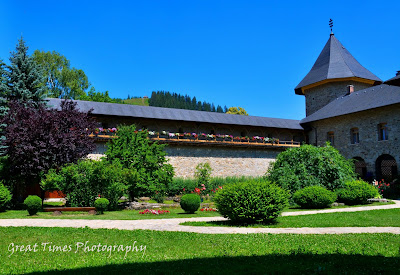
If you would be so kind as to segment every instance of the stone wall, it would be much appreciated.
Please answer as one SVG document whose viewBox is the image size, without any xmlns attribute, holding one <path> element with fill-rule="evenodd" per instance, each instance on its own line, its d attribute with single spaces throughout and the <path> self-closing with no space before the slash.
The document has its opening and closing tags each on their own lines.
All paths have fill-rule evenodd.
<svg viewBox="0 0 400 275">
<path fill-rule="evenodd" d="M 275 160 L 278 153 L 282 151 L 278 149 L 256 149 L 248 148 L 242 149 L 221 147 L 189 146 L 168 146 L 166 149 L 169 161 L 175 168 L 175 176 L 178 177 L 190 178 L 194 176 L 195 169 L 198 164 L 202 162 L 209 162 L 213 170 L 212 175 L 214 177 L 241 176 L 260 176 L 264 175 L 268 168 L 270 163 Z"/>
<path fill-rule="evenodd" d="M 388 154 L 395 158 L 398 166 L 398 171 L 400 171 L 400 111 L 399 113 L 400 104 L 378 108 L 338 117 L 314 122 L 310 125 L 316 128 L 308 133 L 310 143 L 322 146 L 327 140 L 327 132 L 334 131 L 334 146 L 347 158 L 361 157 L 367 163 L 367 171 L 376 175 L 375 163 L 378 157 L 384 154 Z M 387 123 L 388 133 L 388 140 L 383 140 L 379 141 L 378 126 L 381 123 Z M 351 129 L 356 127 L 359 129 L 359 144 L 351 144 Z"/>
<path fill-rule="evenodd" d="M 335 99 L 339 97 L 344 96 L 347 92 L 347 85 L 354 85 L 354 91 L 356 91 L 367 88 L 371 87 L 371 85 L 354 81 L 342 81 L 340 82 L 336 82 L 328 83 L 309 89 L 305 91 L 306 103 L 306 116 L 308 116 L 320 109 Z"/>
<path fill-rule="evenodd" d="M 261 176 L 265 174 L 271 162 L 275 160 L 277 155 L 284 149 L 280 148 L 265 148 L 261 149 L 255 148 L 237 148 L 210 146 L 194 146 L 182 145 L 178 146 L 174 145 L 169 145 L 166 149 L 168 161 L 174 167 L 175 173 L 175 177 L 193 178 L 196 166 L 200 163 L 205 162 L 209 162 L 213 170 L 212 175 L 214 177 L 241 176 Z M 97 150 L 87 157 L 98 160 L 102 157 L 105 151 L 105 147 L 104 143 L 97 143 Z"/>
</svg>

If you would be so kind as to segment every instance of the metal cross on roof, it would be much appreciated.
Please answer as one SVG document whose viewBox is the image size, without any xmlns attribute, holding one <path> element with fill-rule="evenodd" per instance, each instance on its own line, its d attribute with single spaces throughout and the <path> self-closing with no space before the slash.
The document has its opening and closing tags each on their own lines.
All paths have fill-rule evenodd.
<svg viewBox="0 0 400 275">
<path fill-rule="evenodd" d="M 331 31 L 332 34 L 333 32 L 332 30 L 333 26 L 333 20 L 331 19 L 329 20 L 329 24 Z"/>
</svg>

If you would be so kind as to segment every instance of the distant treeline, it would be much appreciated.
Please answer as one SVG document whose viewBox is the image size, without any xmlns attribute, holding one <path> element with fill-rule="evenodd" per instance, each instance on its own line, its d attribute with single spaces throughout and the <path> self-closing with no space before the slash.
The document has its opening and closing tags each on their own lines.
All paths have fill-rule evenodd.
<svg viewBox="0 0 400 275">
<path fill-rule="evenodd" d="M 215 112 L 224 113 L 228 110 L 226 106 L 223 109 L 220 105 L 216 106 L 212 103 L 197 101 L 196 97 L 191 97 L 187 95 L 184 95 L 162 91 L 156 91 L 158 92 L 153 91 L 151 96 L 149 99 L 149 106 L 161 107 L 172 108 L 184 109 L 193 110 Z"/>
</svg>

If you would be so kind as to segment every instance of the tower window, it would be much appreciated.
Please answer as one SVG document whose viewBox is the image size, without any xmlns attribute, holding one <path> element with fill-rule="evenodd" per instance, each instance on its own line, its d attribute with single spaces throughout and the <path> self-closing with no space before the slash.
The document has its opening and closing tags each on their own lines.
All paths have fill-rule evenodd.
<svg viewBox="0 0 400 275">
<path fill-rule="evenodd" d="M 387 123 L 382 123 L 378 124 L 378 140 L 388 140 L 388 134 Z"/>
<path fill-rule="evenodd" d="M 334 145 L 334 133 L 335 132 L 331 131 L 327 133 L 327 141 L 330 142 L 331 145 Z"/>
<path fill-rule="evenodd" d="M 359 129 L 357 128 L 352 128 L 350 131 L 351 140 L 351 144 L 358 144 L 359 142 Z"/>
</svg>

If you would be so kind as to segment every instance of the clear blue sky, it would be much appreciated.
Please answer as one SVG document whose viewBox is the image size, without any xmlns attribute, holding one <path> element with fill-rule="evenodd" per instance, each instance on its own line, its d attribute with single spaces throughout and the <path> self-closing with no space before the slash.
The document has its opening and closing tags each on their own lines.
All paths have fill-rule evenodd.
<svg viewBox="0 0 400 275">
<path fill-rule="evenodd" d="M 394 76 L 396 70 L 400 70 L 400 36 L 399 19 L 400 1 L 205 1 L 115 1 L 38 1 L 0 0 L 1 29 L 0 58 L 8 60 L 10 51 L 14 50 L 17 40 L 22 34 L 30 48 L 30 54 L 36 49 L 48 51 L 57 51 L 66 56 L 74 67 L 84 70 L 93 86 L 99 91 L 109 90 L 112 97 L 141 96 L 150 95 L 152 90 L 162 90 L 186 94 L 217 104 L 231 106 L 242 106 L 252 115 L 271 117 L 299 119 L 305 117 L 304 98 L 294 94 L 294 88 L 309 71 L 329 37 L 328 19 L 333 18 L 335 35 L 360 63 L 379 77 L 385 80 Z"/>
</svg>

